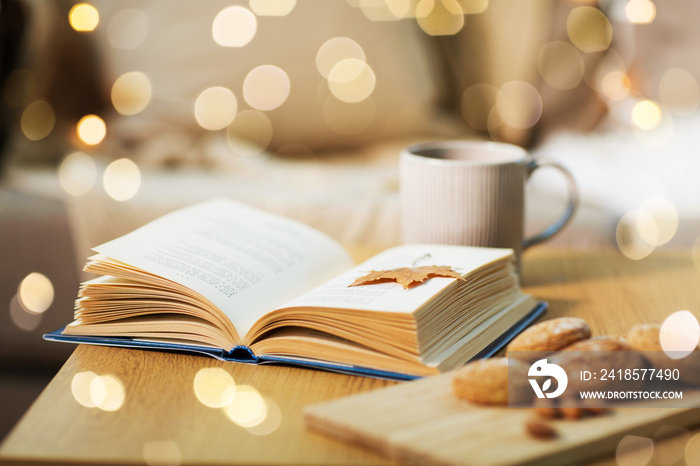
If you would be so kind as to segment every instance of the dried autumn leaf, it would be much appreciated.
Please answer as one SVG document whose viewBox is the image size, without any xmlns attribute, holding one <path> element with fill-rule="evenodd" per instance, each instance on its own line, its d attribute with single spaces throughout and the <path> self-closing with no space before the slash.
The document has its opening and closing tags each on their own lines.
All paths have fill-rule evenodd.
<svg viewBox="0 0 700 466">
<path fill-rule="evenodd" d="M 461 275 L 448 266 L 436 266 L 407 267 L 378 271 L 373 271 L 355 280 L 350 286 L 356 286 L 383 283 L 395 281 L 400 284 L 406 289 L 417 284 L 420 284 L 429 278 L 440 277 L 456 278 L 461 280 L 465 280 Z"/>
</svg>

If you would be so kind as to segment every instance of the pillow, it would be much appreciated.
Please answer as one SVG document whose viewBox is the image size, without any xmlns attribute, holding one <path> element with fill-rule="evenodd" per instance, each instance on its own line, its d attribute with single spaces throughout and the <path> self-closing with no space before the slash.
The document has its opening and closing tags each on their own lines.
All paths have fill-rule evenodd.
<svg viewBox="0 0 700 466">
<path fill-rule="evenodd" d="M 578 130 L 591 130 L 605 113 L 605 108 L 593 89 L 587 84 L 584 74 L 591 74 L 605 54 L 605 47 L 594 48 L 579 44 L 586 52 L 573 44 L 568 29 L 572 18 L 578 20 L 589 40 L 597 39 L 600 34 L 596 24 L 591 27 L 585 14 L 577 19 L 573 10 L 602 15 L 593 2 L 584 5 L 576 2 L 501 0 L 492 0 L 483 13 L 468 16 L 465 26 L 458 34 L 442 38 L 451 72 L 453 91 L 456 105 L 471 128 L 486 134 L 492 139 L 527 146 L 539 141 L 545 133 L 565 127 Z"/>
<path fill-rule="evenodd" d="M 399 136 L 445 132 L 453 136 L 461 134 L 465 127 L 436 124 L 437 104 L 442 98 L 442 70 L 426 34 L 412 20 L 392 21 L 370 21 L 361 10 L 345 2 L 320 0 L 236 3 L 228 1 L 118 1 L 99 0 L 92 2 L 100 13 L 100 24 L 93 34 L 104 63 L 104 93 L 111 93 L 118 109 L 134 115 L 115 115 L 110 125 L 111 139 L 122 142 L 128 148 L 159 154 L 197 152 L 200 139 L 212 134 L 227 134 L 232 149 L 247 156 L 265 148 L 282 153 L 354 147 Z M 267 16 L 264 7 L 274 3 L 292 8 L 285 16 Z M 153 142 L 160 136 L 177 142 L 176 147 L 164 142 Z"/>
</svg>

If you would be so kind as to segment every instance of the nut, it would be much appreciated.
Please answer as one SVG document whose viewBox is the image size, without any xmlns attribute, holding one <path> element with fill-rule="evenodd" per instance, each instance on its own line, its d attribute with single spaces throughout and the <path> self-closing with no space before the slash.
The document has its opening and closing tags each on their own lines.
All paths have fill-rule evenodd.
<svg viewBox="0 0 700 466">
<path fill-rule="evenodd" d="M 591 337 L 590 327 L 583 319 L 566 317 L 541 322 L 529 328 L 516 337 L 507 347 L 509 357 L 519 357 L 511 352 L 532 351 L 542 351 L 551 352 L 559 350 L 573 343 Z"/>
<path fill-rule="evenodd" d="M 556 430 L 550 425 L 538 419 L 528 419 L 525 424 L 526 432 L 533 437 L 539 439 L 545 440 L 549 440 L 555 438 L 558 434 Z"/>
<path fill-rule="evenodd" d="M 527 381 L 528 366 L 523 362 L 506 358 L 480 360 L 469 363 L 456 372 L 453 379 L 453 390 L 457 397 L 472 402 L 491 405 L 505 405 L 509 403 L 509 395 L 511 403 L 521 403 L 530 401 L 533 395 Z M 511 382 L 512 393 L 509 394 L 508 376 L 510 372 L 516 378 Z"/>
</svg>

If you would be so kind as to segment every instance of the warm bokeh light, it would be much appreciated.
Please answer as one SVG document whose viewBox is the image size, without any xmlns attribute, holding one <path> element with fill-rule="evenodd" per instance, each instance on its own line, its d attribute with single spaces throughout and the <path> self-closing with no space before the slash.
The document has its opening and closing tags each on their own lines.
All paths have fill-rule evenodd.
<svg viewBox="0 0 700 466">
<path fill-rule="evenodd" d="M 78 3 L 71 8 L 69 12 L 69 22 L 72 28 L 80 32 L 89 32 L 94 30 L 98 25 L 100 20 L 98 10 L 92 5 L 85 3 Z"/>
<path fill-rule="evenodd" d="M 625 15 L 630 22 L 636 24 L 647 24 L 652 22 L 656 15 L 656 9 L 654 3 L 649 0 L 629 0 L 625 6 Z"/>
<path fill-rule="evenodd" d="M 59 181 L 64 191 L 72 196 L 81 196 L 89 192 L 95 184 L 97 177 L 97 167 L 92 157 L 82 152 L 75 152 L 64 158 L 59 167 L 58 174 Z"/>
<path fill-rule="evenodd" d="M 246 77 L 243 84 L 243 95 L 246 102 L 255 109 L 263 111 L 269 111 L 279 107 L 285 102 L 290 92 L 290 81 L 288 76 L 284 70 L 272 65 L 261 65 L 250 71 Z"/>
<path fill-rule="evenodd" d="M 96 115 L 86 115 L 80 119 L 76 127 L 78 136 L 80 140 L 89 145 L 97 145 L 103 140 L 106 135 L 106 126 L 103 119 Z"/>
<path fill-rule="evenodd" d="M 89 371 L 84 372 L 79 372 L 74 375 L 71 382 L 71 390 L 74 398 L 78 403 L 87 408 L 93 408 L 97 406 L 90 395 L 90 388 L 94 380 L 99 377 L 94 373 Z"/>
<path fill-rule="evenodd" d="M 453 35 L 460 31 L 464 26 L 465 20 L 464 12 L 460 3 L 456 0 L 421 0 L 416 7 L 416 15 L 418 24 L 423 31 L 432 36 Z"/>
<path fill-rule="evenodd" d="M 650 438 L 628 435 L 619 441 L 616 451 L 616 458 L 617 466 L 635 466 L 646 465 L 652 459 L 654 452 L 654 443 Z"/>
<path fill-rule="evenodd" d="M 325 42 L 319 49 L 316 55 L 315 61 L 318 71 L 324 78 L 328 79 L 330 73 L 334 66 L 343 60 L 353 58 L 364 62 L 366 58 L 365 54 L 362 48 L 358 43 L 351 39 L 346 37 L 335 37 Z"/>
<path fill-rule="evenodd" d="M 618 84 L 608 88 L 608 91 L 618 91 L 619 83 L 626 79 L 626 83 L 622 86 L 626 88 L 624 96 L 613 98 L 613 100 L 620 100 L 628 95 L 631 86 L 631 79 L 627 76 L 628 71 L 625 59 L 614 49 L 610 48 L 603 54 L 599 57 L 600 61 L 593 67 L 586 70 L 583 77 L 584 81 L 592 88 L 604 94 L 605 97 L 610 98 L 612 96 L 607 95 L 603 83 L 606 79 L 610 80 L 615 78 Z M 610 81 L 606 86 L 610 86 L 616 82 Z"/>
<path fill-rule="evenodd" d="M 272 140 L 273 128 L 271 121 L 264 113 L 256 110 L 246 110 L 238 112 L 231 124 L 227 128 L 227 141 L 229 146 L 234 153 L 244 156 L 253 156 L 264 152 Z"/>
<path fill-rule="evenodd" d="M 239 385 L 232 402 L 225 407 L 224 410 L 230 420 L 242 427 L 248 428 L 256 426 L 265 421 L 267 414 L 267 405 L 264 399 L 254 387 L 247 385 Z"/>
<path fill-rule="evenodd" d="M 90 398 L 96 407 L 104 411 L 113 412 L 121 408 L 125 400 L 125 391 L 123 385 L 119 379 L 112 375 L 105 375 L 92 378 L 88 391 Z"/>
<path fill-rule="evenodd" d="M 137 193 L 140 188 L 141 182 L 141 174 L 137 165 L 133 161 L 123 158 L 111 162 L 106 168 L 103 175 L 103 185 L 106 192 L 113 199 L 119 201 L 125 201 L 131 199 Z"/>
<path fill-rule="evenodd" d="M 655 113 L 658 108 L 659 115 L 658 122 L 654 127 L 649 129 L 641 128 L 635 124 L 632 125 L 632 131 L 635 138 L 642 145 L 651 150 L 659 150 L 664 148 L 670 144 L 674 135 L 674 125 L 672 117 L 662 108 L 655 104 L 656 108 L 651 110 L 648 115 L 649 119 L 645 122 L 652 124 L 655 119 Z M 645 121 L 643 116 L 641 121 Z"/>
<path fill-rule="evenodd" d="M 556 89 L 565 90 L 572 89 L 578 86 L 583 77 L 584 71 L 584 61 L 578 49 L 566 42 L 560 41 L 553 41 L 543 45 L 540 50 L 537 57 L 537 65 L 540 74 L 547 84 Z"/>
<path fill-rule="evenodd" d="M 352 58 L 339 61 L 329 72 L 328 82 L 331 93 L 342 102 L 353 103 L 359 102 L 369 97 L 374 90 L 376 82 L 375 74 L 372 69 L 368 64 L 361 60 Z"/>
<path fill-rule="evenodd" d="M 32 272 L 25 277 L 21 282 L 19 286 L 17 295 L 20 304 L 25 311 L 39 314 L 44 312 L 52 305 L 54 298 L 54 288 L 52 282 L 43 274 L 36 272 Z"/>
<path fill-rule="evenodd" d="M 323 107 L 323 111 L 324 119 L 330 128 L 339 134 L 348 135 L 354 135 L 359 134 L 366 130 L 372 123 L 375 117 L 376 110 L 373 100 L 369 98 L 357 103 L 346 103 L 330 96 L 326 98 Z"/>
<path fill-rule="evenodd" d="M 618 101 L 623 99 L 629 95 L 631 87 L 631 82 L 626 73 L 619 71 L 611 71 L 603 76 L 599 86 L 602 93 L 608 98 L 612 100 Z"/>
<path fill-rule="evenodd" d="M 357 0 L 358 6 L 365 17 L 371 21 L 379 22 L 388 21 L 397 21 L 399 18 L 390 10 L 389 6 L 385 0 Z"/>
<path fill-rule="evenodd" d="M 107 38 L 110 45 L 114 48 L 124 50 L 132 50 L 137 48 L 142 45 L 148 35 L 149 27 L 149 23 L 148 16 L 141 10 L 133 8 L 126 8 L 114 14 L 109 22 L 107 32 Z"/>
<path fill-rule="evenodd" d="M 250 0 L 250 8 L 257 16 L 286 16 L 292 11 L 298 0 Z"/>
<path fill-rule="evenodd" d="M 567 18 L 567 33 L 572 43 L 579 49 L 584 52 L 598 52 L 606 50 L 609 47 L 612 40 L 613 30 L 610 22 L 603 12 L 591 6 L 580 6 L 571 10 Z"/>
<path fill-rule="evenodd" d="M 666 244 L 674 237 L 678 229 L 678 214 L 674 205 L 666 198 L 659 196 L 653 196 L 642 203 L 640 209 L 650 215 L 653 219 L 656 226 L 656 233 L 649 236 L 645 236 L 640 228 L 640 233 L 643 239 L 654 246 L 660 246 Z"/>
<path fill-rule="evenodd" d="M 685 460 L 687 465 L 700 464 L 700 433 L 696 433 L 689 439 L 686 445 L 685 452 Z"/>
<path fill-rule="evenodd" d="M 22 113 L 21 118 L 21 128 L 23 133 L 29 140 L 34 141 L 41 140 L 50 134 L 54 127 L 55 123 L 55 114 L 51 105 L 47 102 L 43 100 L 38 100 L 29 104 Z"/>
<path fill-rule="evenodd" d="M 638 128 L 644 130 L 649 130 L 655 128 L 661 122 L 662 116 L 661 108 L 655 103 L 649 100 L 642 100 L 635 105 L 632 111 L 632 123 Z"/>
<path fill-rule="evenodd" d="M 29 70 L 25 68 L 18 68 L 10 73 L 6 78 L 2 89 L 3 97 L 6 104 L 12 108 L 22 108 L 28 105 L 31 99 L 34 95 L 36 91 L 36 80 L 33 73 Z"/>
<path fill-rule="evenodd" d="M 266 415 L 263 421 L 258 424 L 246 428 L 247 431 L 255 435 L 262 436 L 271 434 L 281 426 L 282 417 L 281 410 L 275 401 L 264 396 L 264 400 L 266 407 Z"/>
<path fill-rule="evenodd" d="M 26 311 L 22 306 L 19 301 L 17 294 L 15 294 L 9 304 L 9 315 L 12 322 L 18 329 L 29 332 L 35 330 L 40 324 L 44 316 L 43 312 L 39 314 Z"/>
<path fill-rule="evenodd" d="M 687 310 L 675 312 L 668 316 L 661 325 L 660 336 L 660 343 L 664 351 L 673 359 L 679 359 L 684 357 L 696 350 L 700 341 L 700 324 L 695 316 Z"/>
<path fill-rule="evenodd" d="M 242 47 L 249 43 L 255 35 L 257 30 L 257 23 L 256 16 L 248 9 L 238 6 L 232 6 L 221 10 L 216 16 L 212 25 L 212 35 L 215 42 L 221 46 L 228 47 Z"/>
<path fill-rule="evenodd" d="M 618 247 L 623 254 L 627 257 L 634 260 L 640 260 L 652 253 L 655 247 L 644 239 L 640 233 L 640 227 L 644 231 L 644 235 L 648 237 L 653 237 L 656 228 L 656 235 L 658 238 L 658 231 L 655 220 L 646 212 L 640 209 L 636 209 L 624 214 L 618 223 L 616 231 L 616 239 Z"/>
<path fill-rule="evenodd" d="M 123 74 L 115 80 L 111 92 L 111 100 L 118 113 L 125 115 L 134 115 L 144 110 L 150 101 L 152 92 L 151 83 L 147 75 L 141 72 L 134 71 Z"/>
<path fill-rule="evenodd" d="M 655 432 L 653 438 L 655 446 L 653 458 L 653 464 L 658 465 L 676 465 L 683 464 L 692 465 L 692 462 L 683 463 L 687 444 L 690 438 L 690 434 L 687 428 L 673 425 L 664 425 Z"/>
<path fill-rule="evenodd" d="M 417 0 L 386 0 L 385 3 L 388 10 L 395 18 L 400 19 L 407 18 L 415 16 L 415 4 L 417 4 Z"/>
<path fill-rule="evenodd" d="M 660 101 L 671 113 L 682 116 L 690 116 L 697 110 L 700 103 L 700 89 L 697 81 L 692 74 L 683 69 L 677 68 L 669 68 L 662 76 L 659 85 L 659 91 Z"/>
<path fill-rule="evenodd" d="M 489 4 L 489 0 L 458 0 L 458 1 L 462 8 L 464 14 L 478 14 L 483 13 L 487 9 Z"/>
<path fill-rule="evenodd" d="M 511 81 L 502 85 L 498 91 L 496 101 L 496 109 L 500 117 L 505 124 L 517 129 L 525 129 L 530 128 L 535 125 L 542 115 L 543 103 L 539 92 L 529 83 L 522 81 Z"/>
<path fill-rule="evenodd" d="M 196 99 L 194 106 L 194 114 L 198 123 L 202 128 L 213 131 L 222 129 L 226 127 L 232 122 L 236 115 L 238 106 L 236 98 L 232 91 L 226 88 L 217 86 L 209 88 L 201 92 Z"/>
<path fill-rule="evenodd" d="M 498 92 L 498 90 L 495 86 L 484 83 L 479 83 L 467 87 L 463 93 L 461 99 L 461 112 L 463 117 L 469 126 L 479 131 L 486 131 L 488 128 L 488 118 L 490 113 L 495 106 Z"/>
<path fill-rule="evenodd" d="M 159 441 L 154 441 L 144 442 L 142 452 L 144 462 L 149 466 L 177 466 L 181 464 L 182 456 L 179 446 L 173 440 L 163 440 Z"/>
<path fill-rule="evenodd" d="M 645 242 L 655 248 L 659 243 L 659 226 L 655 219 L 649 212 L 640 209 L 637 212 L 635 224 L 636 230 L 636 234 Z"/>
<path fill-rule="evenodd" d="M 233 401 L 237 391 L 236 385 L 232 376 L 224 369 L 217 367 L 201 368 L 195 376 L 193 384 L 194 393 L 198 400 L 207 407 L 216 408 L 220 408 L 228 405 Z"/>
</svg>

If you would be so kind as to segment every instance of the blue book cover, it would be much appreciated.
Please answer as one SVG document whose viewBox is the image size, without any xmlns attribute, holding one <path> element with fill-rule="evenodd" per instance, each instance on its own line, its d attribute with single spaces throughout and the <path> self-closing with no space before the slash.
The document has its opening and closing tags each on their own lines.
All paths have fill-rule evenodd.
<svg viewBox="0 0 700 466">
<path fill-rule="evenodd" d="M 417 379 L 419 376 L 350 365 L 317 360 L 275 356 L 256 356 L 247 346 L 239 346 L 228 352 L 224 350 L 190 344 L 183 344 L 141 340 L 134 338 L 63 335 L 61 329 L 44 335 L 44 339 L 50 341 L 151 350 L 171 351 L 202 355 L 225 361 L 249 364 L 280 364 L 376 378 L 404 381 Z M 471 360 L 491 357 L 503 348 L 516 336 L 542 315 L 547 309 L 547 302 L 539 302 L 535 308 L 513 326 L 505 331 L 502 335 L 480 351 Z"/>
</svg>

